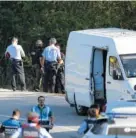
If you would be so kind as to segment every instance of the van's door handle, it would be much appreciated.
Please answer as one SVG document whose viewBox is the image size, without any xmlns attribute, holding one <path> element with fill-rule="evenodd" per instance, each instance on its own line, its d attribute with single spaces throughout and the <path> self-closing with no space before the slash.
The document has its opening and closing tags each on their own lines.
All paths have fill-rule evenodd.
<svg viewBox="0 0 136 138">
<path fill-rule="evenodd" d="M 111 82 L 109 81 L 106 83 L 111 84 Z"/>
<path fill-rule="evenodd" d="M 85 78 L 85 80 L 90 80 L 90 78 Z"/>
</svg>

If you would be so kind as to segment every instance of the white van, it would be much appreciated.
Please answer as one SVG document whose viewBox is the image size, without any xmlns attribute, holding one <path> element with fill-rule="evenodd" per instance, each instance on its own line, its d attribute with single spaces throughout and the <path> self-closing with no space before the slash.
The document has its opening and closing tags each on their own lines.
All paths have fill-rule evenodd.
<svg viewBox="0 0 136 138">
<path fill-rule="evenodd" d="M 116 103 L 116 101 L 129 99 L 130 100 L 135 98 L 136 86 L 136 32 L 122 29 L 112 28 L 107 28 L 105 29 L 94 29 L 78 31 L 74 31 L 70 33 L 68 40 L 66 52 L 65 69 L 65 80 L 66 100 L 71 106 L 74 105 L 78 114 L 81 115 L 85 113 L 87 108 L 94 103 L 98 103 L 104 99 L 109 103 Z"/>
</svg>

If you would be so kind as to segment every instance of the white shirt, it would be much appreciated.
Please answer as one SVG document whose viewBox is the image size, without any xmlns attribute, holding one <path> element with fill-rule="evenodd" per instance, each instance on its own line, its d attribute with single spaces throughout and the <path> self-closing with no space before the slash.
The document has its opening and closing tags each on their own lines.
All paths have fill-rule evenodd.
<svg viewBox="0 0 136 138">
<path fill-rule="evenodd" d="M 39 138 L 54 138 L 45 130 L 47 129 L 45 129 L 41 127 L 39 130 Z M 22 132 L 22 128 L 20 128 L 9 138 L 19 138 L 21 136 Z M 33 123 L 30 123 L 29 126 L 33 126 L 32 127 L 37 125 Z"/>
<path fill-rule="evenodd" d="M 42 55 L 45 59 L 46 60 L 50 62 L 55 61 L 57 62 L 57 59 L 60 58 L 61 60 L 61 56 L 60 51 L 55 45 L 51 45 L 47 47 L 46 47 L 43 52 Z"/>
<path fill-rule="evenodd" d="M 10 55 L 10 58 L 17 59 L 18 60 L 22 60 L 22 57 L 25 57 L 25 53 L 21 45 L 14 45 L 12 44 L 8 46 L 6 50 L 5 55 L 8 51 Z"/>
</svg>

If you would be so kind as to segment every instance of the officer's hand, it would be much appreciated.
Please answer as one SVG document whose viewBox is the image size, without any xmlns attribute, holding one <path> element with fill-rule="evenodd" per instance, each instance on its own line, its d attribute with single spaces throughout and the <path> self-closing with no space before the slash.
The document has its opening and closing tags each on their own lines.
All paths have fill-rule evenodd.
<svg viewBox="0 0 136 138">
<path fill-rule="evenodd" d="M 44 73 L 44 69 L 45 68 L 41 67 L 41 72 Z"/>
<path fill-rule="evenodd" d="M 64 63 L 62 59 L 61 59 L 59 63 L 59 64 L 63 64 Z"/>
</svg>

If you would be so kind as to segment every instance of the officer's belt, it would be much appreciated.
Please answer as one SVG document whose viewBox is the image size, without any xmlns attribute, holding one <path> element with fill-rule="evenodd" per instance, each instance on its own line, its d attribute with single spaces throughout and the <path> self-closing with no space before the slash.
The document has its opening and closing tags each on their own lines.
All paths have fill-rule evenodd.
<svg viewBox="0 0 136 138">
<path fill-rule="evenodd" d="M 22 60 L 11 58 L 11 61 L 14 62 L 22 62 Z"/>
<path fill-rule="evenodd" d="M 45 60 L 45 63 L 47 64 L 58 63 L 55 61 L 49 61 Z"/>
</svg>

